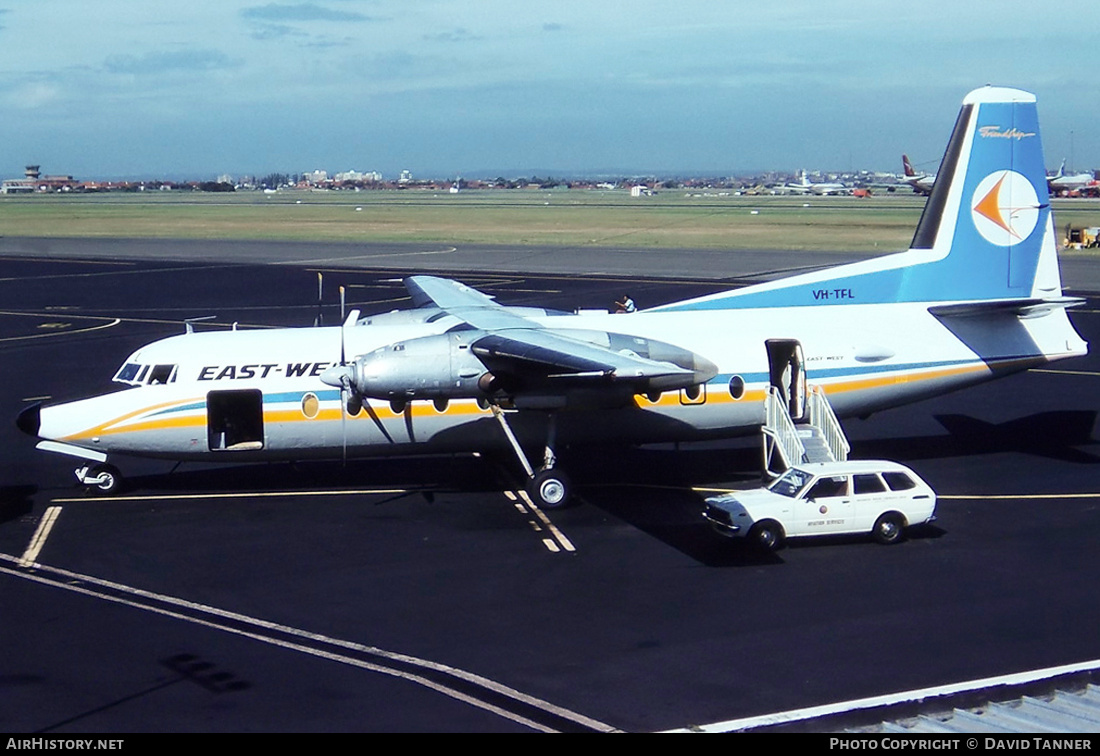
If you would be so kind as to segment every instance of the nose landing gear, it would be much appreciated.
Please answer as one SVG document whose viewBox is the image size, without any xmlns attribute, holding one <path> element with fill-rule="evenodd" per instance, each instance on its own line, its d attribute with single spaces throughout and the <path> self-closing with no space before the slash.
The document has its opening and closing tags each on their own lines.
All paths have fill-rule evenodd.
<svg viewBox="0 0 1100 756">
<path fill-rule="evenodd" d="M 86 465 L 75 470 L 74 473 L 78 481 L 92 492 L 100 494 L 109 494 L 116 493 L 122 485 L 122 476 L 118 468 L 108 464 L 97 464 L 93 466 Z"/>
</svg>

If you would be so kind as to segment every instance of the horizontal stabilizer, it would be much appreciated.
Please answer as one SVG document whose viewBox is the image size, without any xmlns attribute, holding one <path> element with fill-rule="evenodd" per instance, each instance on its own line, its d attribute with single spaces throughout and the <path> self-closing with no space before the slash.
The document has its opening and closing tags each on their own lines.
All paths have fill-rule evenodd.
<svg viewBox="0 0 1100 756">
<path fill-rule="evenodd" d="M 1002 313 L 1011 314 L 1021 317 L 1038 317 L 1055 310 L 1077 306 L 1087 301 L 1081 298 L 1071 297 L 1042 298 L 1027 298 L 971 301 L 929 307 L 929 312 L 938 317 L 964 317 Z"/>
</svg>

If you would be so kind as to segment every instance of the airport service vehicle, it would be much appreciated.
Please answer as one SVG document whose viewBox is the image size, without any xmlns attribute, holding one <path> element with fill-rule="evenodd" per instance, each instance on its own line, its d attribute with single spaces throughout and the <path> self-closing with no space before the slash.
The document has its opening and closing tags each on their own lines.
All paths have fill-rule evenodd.
<svg viewBox="0 0 1100 756">
<path fill-rule="evenodd" d="M 795 537 L 869 533 L 879 543 L 892 544 L 901 540 L 907 527 L 933 521 L 936 499 L 934 491 L 912 470 L 898 463 L 886 461 L 848 461 L 798 465 L 791 468 L 764 488 L 723 494 L 706 498 L 704 516 L 719 534 L 733 538 L 742 538 L 767 549 L 779 548 L 786 538 Z"/>
<path fill-rule="evenodd" d="M 1094 226 L 1090 227 L 1067 227 L 1063 241 L 1063 246 L 1068 249 L 1080 249 L 1100 247 L 1100 226 Z"/>
<path fill-rule="evenodd" d="M 554 451 L 562 446 L 689 442 L 757 433 L 766 421 L 765 397 L 780 396 L 781 416 L 800 421 L 823 393 L 838 418 L 861 416 L 1088 352 L 1065 310 L 1083 300 L 1063 296 L 1034 94 L 987 86 L 967 94 L 909 251 L 623 314 L 572 314 L 507 306 L 457 281 L 429 276 L 405 278 L 413 308 L 363 318 L 353 311 L 341 326 L 186 333 L 150 343 L 127 358 L 114 379 L 128 388 L 91 398 L 25 408 L 16 423 L 44 449 L 84 460 L 76 475 L 84 485 L 110 492 L 121 481 L 117 460 L 131 454 L 177 461 L 234 462 L 510 450 L 523 469 L 529 495 L 539 506 L 554 507 L 568 501 L 571 484 Z"/>
</svg>

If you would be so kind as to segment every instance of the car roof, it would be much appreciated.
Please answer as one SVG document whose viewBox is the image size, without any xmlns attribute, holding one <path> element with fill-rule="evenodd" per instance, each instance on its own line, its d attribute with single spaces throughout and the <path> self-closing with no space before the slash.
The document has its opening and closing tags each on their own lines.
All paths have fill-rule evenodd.
<svg viewBox="0 0 1100 756">
<path fill-rule="evenodd" d="M 807 463 L 796 464 L 793 467 L 814 475 L 834 475 L 881 472 L 903 472 L 913 474 L 911 470 L 902 464 L 887 460 L 850 460 L 839 462 Z"/>
</svg>

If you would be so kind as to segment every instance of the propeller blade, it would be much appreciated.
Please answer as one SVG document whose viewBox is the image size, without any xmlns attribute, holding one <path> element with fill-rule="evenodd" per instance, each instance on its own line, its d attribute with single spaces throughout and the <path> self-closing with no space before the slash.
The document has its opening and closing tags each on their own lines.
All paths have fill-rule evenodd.
<svg viewBox="0 0 1100 756">
<path fill-rule="evenodd" d="M 342 443 L 342 464 L 346 467 L 347 459 L 347 428 L 346 426 L 347 418 L 346 397 L 347 389 L 341 386 L 341 421 Z"/>
</svg>

